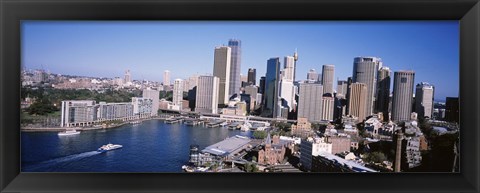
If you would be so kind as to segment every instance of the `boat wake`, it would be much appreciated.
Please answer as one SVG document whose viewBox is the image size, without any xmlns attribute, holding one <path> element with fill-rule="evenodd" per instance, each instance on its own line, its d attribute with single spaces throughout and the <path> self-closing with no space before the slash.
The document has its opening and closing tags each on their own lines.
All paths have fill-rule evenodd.
<svg viewBox="0 0 480 193">
<path fill-rule="evenodd" d="M 78 160 L 96 155 L 101 153 L 102 152 L 94 151 L 89 151 L 91 152 L 86 152 L 57 158 L 30 165 L 27 165 L 22 168 L 23 173 L 24 172 L 45 171 L 49 171 L 49 167 L 50 168 L 60 165 L 60 164 L 76 160 Z"/>
</svg>

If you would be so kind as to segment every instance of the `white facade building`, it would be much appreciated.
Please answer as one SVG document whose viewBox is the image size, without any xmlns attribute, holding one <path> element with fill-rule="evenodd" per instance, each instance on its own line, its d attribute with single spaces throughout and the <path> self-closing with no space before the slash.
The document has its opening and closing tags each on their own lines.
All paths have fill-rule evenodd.
<svg viewBox="0 0 480 193">
<path fill-rule="evenodd" d="M 143 90 L 142 95 L 143 98 L 147 98 L 152 99 L 152 107 L 151 116 L 156 116 L 158 115 L 159 103 L 159 92 L 160 91 L 147 88 Z"/>
<path fill-rule="evenodd" d="M 179 107 L 179 109 L 182 109 L 183 95 L 183 80 L 181 79 L 175 79 L 174 82 L 173 94 L 173 98 L 172 100 L 173 104 Z"/>
<path fill-rule="evenodd" d="M 218 112 L 218 103 L 219 83 L 220 81 L 218 77 L 212 76 L 200 76 L 198 79 L 195 108 L 195 112 L 206 113 L 210 113 L 217 114 Z"/>
</svg>

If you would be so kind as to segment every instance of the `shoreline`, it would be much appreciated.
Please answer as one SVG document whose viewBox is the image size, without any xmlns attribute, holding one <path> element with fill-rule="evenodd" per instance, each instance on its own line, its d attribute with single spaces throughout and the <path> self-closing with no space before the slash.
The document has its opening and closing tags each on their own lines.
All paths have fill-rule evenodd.
<svg viewBox="0 0 480 193">
<path fill-rule="evenodd" d="M 131 123 L 129 122 L 125 122 L 120 124 L 107 126 L 107 127 L 98 126 L 90 127 L 39 127 L 35 128 L 33 127 L 29 127 L 21 128 L 20 131 L 23 132 L 61 132 L 65 131 L 69 129 L 74 129 L 78 131 L 86 131 L 95 130 L 108 129 L 112 129 L 120 127 Z M 166 118 L 159 117 L 155 117 L 153 118 L 146 119 L 140 120 L 136 120 L 134 121 L 139 121 L 141 122 L 151 120 L 163 120 Z"/>
</svg>

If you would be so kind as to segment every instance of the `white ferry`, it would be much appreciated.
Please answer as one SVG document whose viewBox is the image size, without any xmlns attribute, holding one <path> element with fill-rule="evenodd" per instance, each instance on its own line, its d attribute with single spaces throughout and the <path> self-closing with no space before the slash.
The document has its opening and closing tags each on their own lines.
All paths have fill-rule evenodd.
<svg viewBox="0 0 480 193">
<path fill-rule="evenodd" d="M 122 145 L 114 144 L 109 143 L 109 144 L 101 146 L 97 151 L 100 152 L 104 152 L 117 149 L 124 147 Z"/>
<path fill-rule="evenodd" d="M 74 129 L 70 130 L 68 130 L 61 132 L 58 133 L 58 136 L 62 136 L 73 135 L 80 134 L 80 131 L 77 131 Z"/>
</svg>

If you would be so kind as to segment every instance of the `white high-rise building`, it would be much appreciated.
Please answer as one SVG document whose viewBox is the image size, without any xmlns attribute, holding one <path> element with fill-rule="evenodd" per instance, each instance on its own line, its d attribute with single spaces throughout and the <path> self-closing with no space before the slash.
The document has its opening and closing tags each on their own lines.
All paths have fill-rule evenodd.
<svg viewBox="0 0 480 193">
<path fill-rule="evenodd" d="M 231 72 L 230 74 L 231 66 L 230 68 L 231 62 L 231 48 L 226 46 L 215 47 L 214 57 L 214 61 L 213 76 L 218 77 L 220 82 L 219 83 L 218 104 L 226 105 L 228 103 L 229 99 L 230 78 Z M 238 81 L 240 81 L 240 75 L 239 73 Z"/>
<path fill-rule="evenodd" d="M 319 75 L 316 71 L 315 69 L 310 69 L 308 73 L 307 74 L 307 81 L 313 82 L 317 82 L 319 79 Z"/>
<path fill-rule="evenodd" d="M 296 116 L 299 118 L 307 118 L 311 122 L 317 122 L 322 120 L 322 105 L 323 87 L 321 84 L 315 83 L 301 83 L 299 87 L 298 115 Z"/>
<path fill-rule="evenodd" d="M 422 82 L 416 85 L 415 104 L 415 111 L 418 115 L 418 117 L 424 117 L 433 118 L 433 108 L 434 102 L 433 104 L 434 98 L 434 86 L 430 84 L 425 82 Z"/>
<path fill-rule="evenodd" d="M 137 97 L 132 97 L 133 113 L 133 114 L 138 116 L 142 118 L 144 117 L 148 117 L 152 114 L 153 104 L 153 100 L 149 98 Z"/>
<path fill-rule="evenodd" d="M 283 79 L 280 83 L 280 98 L 284 99 L 287 103 L 287 105 L 289 109 L 291 112 L 296 105 L 295 98 L 295 94 L 294 85 L 292 81 L 290 81 Z"/>
<path fill-rule="evenodd" d="M 159 103 L 159 92 L 158 90 L 154 90 L 149 88 L 143 90 L 142 95 L 143 98 L 147 98 L 152 99 L 152 109 L 151 114 L 152 116 L 156 116 L 158 115 Z"/>
<path fill-rule="evenodd" d="M 284 59 L 284 74 L 282 78 L 288 81 L 294 82 L 295 72 L 295 61 L 293 56 L 286 56 Z"/>
<path fill-rule="evenodd" d="M 181 79 L 176 79 L 174 80 L 173 95 L 173 100 L 172 98 L 173 105 L 178 106 L 181 111 L 182 107 L 183 97 L 183 93 L 184 81 Z"/>
<path fill-rule="evenodd" d="M 190 90 L 197 86 L 198 82 L 198 77 L 200 76 L 196 75 L 192 75 L 194 76 L 190 76 L 188 82 L 189 83 L 188 86 L 188 90 Z"/>
<path fill-rule="evenodd" d="M 195 112 L 206 113 L 210 113 L 217 114 L 218 108 L 218 102 L 219 84 L 220 80 L 218 77 L 212 76 L 199 76 L 198 81 L 196 97 L 195 108 Z"/>
<path fill-rule="evenodd" d="M 164 73 L 163 81 L 163 85 L 170 85 L 170 72 L 169 70 L 165 70 Z"/>
</svg>

